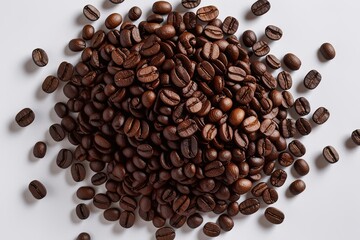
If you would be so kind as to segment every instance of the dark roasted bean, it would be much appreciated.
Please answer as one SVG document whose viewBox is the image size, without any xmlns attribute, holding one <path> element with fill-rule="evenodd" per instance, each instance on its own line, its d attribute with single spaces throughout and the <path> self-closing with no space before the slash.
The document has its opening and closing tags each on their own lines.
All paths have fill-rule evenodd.
<svg viewBox="0 0 360 240">
<path fill-rule="evenodd" d="M 336 53 L 335 49 L 332 44 L 328 43 L 323 43 L 320 48 L 320 52 L 325 59 L 328 60 L 332 60 L 334 57 L 335 59 Z"/>
<path fill-rule="evenodd" d="M 277 40 L 281 39 L 281 38 L 283 34 L 282 30 L 278 27 L 273 25 L 268 25 L 265 30 L 265 33 L 268 38 L 272 40 Z"/>
<path fill-rule="evenodd" d="M 45 187 L 42 183 L 37 180 L 32 180 L 34 181 L 30 182 L 28 188 L 30 192 L 34 197 L 34 198 L 38 199 L 42 199 L 43 198 L 47 195 L 47 191 Z"/>
<path fill-rule="evenodd" d="M 339 159 L 339 155 L 335 148 L 331 146 L 328 146 L 323 149 L 323 155 L 326 160 L 330 163 L 336 163 Z"/>
<path fill-rule="evenodd" d="M 87 5 L 83 8 L 83 13 L 86 18 L 92 21 L 95 21 L 99 19 L 100 17 L 100 13 L 98 9 L 93 6 L 89 4 Z"/>
<path fill-rule="evenodd" d="M 215 223 L 209 222 L 205 224 L 203 228 L 203 231 L 206 236 L 212 237 L 216 237 L 220 235 L 221 229 L 219 225 Z"/>
<path fill-rule="evenodd" d="M 304 79 L 304 84 L 306 88 L 311 89 L 315 89 L 320 83 L 322 79 L 322 77 L 320 73 L 316 70 L 312 70 L 308 72 Z"/>
<path fill-rule="evenodd" d="M 42 49 L 40 48 L 36 48 L 38 49 L 34 49 L 32 53 L 32 58 L 35 64 L 40 67 L 43 67 L 47 65 L 49 60 L 48 59 L 47 53 Z"/>
<path fill-rule="evenodd" d="M 260 202 L 255 198 L 250 198 L 245 200 L 239 204 L 239 210 L 242 214 L 247 215 L 253 214 L 254 213 L 258 211 L 260 207 Z"/>
<path fill-rule="evenodd" d="M 29 125 L 34 121 L 35 117 L 35 115 L 33 111 L 29 108 L 24 108 L 15 116 L 15 120 L 17 124 L 21 127 L 25 127 Z"/>
<path fill-rule="evenodd" d="M 219 14 L 219 10 L 214 6 L 210 5 L 211 6 L 206 6 L 198 9 L 196 14 L 199 19 L 204 22 L 209 22 L 217 18 Z"/>
<path fill-rule="evenodd" d="M 290 184 L 289 189 L 292 194 L 297 195 L 301 193 L 306 189 L 306 185 L 305 182 L 300 179 L 296 180 L 292 183 Z"/>
<path fill-rule="evenodd" d="M 258 0 L 251 6 L 251 10 L 254 15 L 259 16 L 260 16 L 266 13 L 270 10 L 271 6 L 270 2 L 266 0 Z"/>
<path fill-rule="evenodd" d="M 321 124 L 325 123 L 328 119 L 330 117 L 330 113 L 327 109 L 323 107 L 319 107 L 314 113 L 312 117 L 312 119 L 315 123 L 320 125 Z"/>
<path fill-rule="evenodd" d="M 270 207 L 266 209 L 264 215 L 267 220 L 271 223 L 276 224 L 280 224 L 284 221 L 285 215 L 279 210 L 273 207 Z"/>
</svg>

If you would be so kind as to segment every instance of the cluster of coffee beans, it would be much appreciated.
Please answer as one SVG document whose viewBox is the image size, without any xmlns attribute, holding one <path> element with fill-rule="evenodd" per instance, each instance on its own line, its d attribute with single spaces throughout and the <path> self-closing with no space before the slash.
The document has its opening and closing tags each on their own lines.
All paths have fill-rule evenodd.
<svg viewBox="0 0 360 240">
<path fill-rule="evenodd" d="M 303 96 L 295 100 L 289 90 L 292 86 L 292 76 L 286 69 L 274 77 L 269 70 L 282 68 L 282 61 L 270 52 L 269 44 L 264 40 L 258 40 L 256 34 L 251 30 L 244 31 L 240 38 L 235 36 L 240 22 L 230 15 L 224 21 L 218 20 L 219 10 L 214 6 L 201 7 L 195 12 L 180 13 L 173 10 L 171 4 L 165 1 L 156 1 L 152 8 L 153 13 L 137 26 L 130 22 L 123 22 L 123 17 L 117 13 L 110 14 L 105 21 L 106 30 L 96 30 L 90 25 L 83 26 L 82 37 L 71 40 L 68 47 L 73 51 L 81 51 L 81 60 L 74 65 L 65 61 L 60 64 L 56 76 L 48 76 L 41 87 L 47 94 L 56 91 L 60 82 L 64 82 L 63 91 L 68 100 L 54 104 L 54 108 L 61 121 L 50 126 L 49 131 L 54 141 L 61 141 L 67 137 L 75 149 L 61 149 L 55 161 L 60 168 L 70 168 L 74 181 L 79 182 L 90 176 L 92 185 L 80 187 L 75 194 L 82 200 L 92 200 L 94 206 L 104 210 L 103 217 L 109 221 L 118 221 L 123 228 L 131 228 L 137 216 L 159 228 L 155 239 L 175 239 L 175 230 L 186 224 L 191 228 L 197 228 L 203 223 L 202 212 L 213 212 L 219 215 L 218 222 L 208 222 L 203 227 L 203 231 L 207 236 L 216 237 L 223 231 L 230 231 L 234 225 L 232 217 L 238 214 L 250 215 L 260 210 L 260 200 L 269 205 L 278 201 L 277 188 L 283 186 L 287 178 L 286 168 L 293 166 L 301 177 L 309 173 L 309 165 L 302 157 L 306 152 L 305 146 L 297 139 L 288 143 L 287 139 L 311 134 L 311 122 L 305 116 L 311 113 L 310 103 Z M 17 123 L 23 127 L 32 123 L 36 115 L 30 108 L 24 108 L 16 117 Z M 278 208 L 268 207 L 264 213 L 267 220 L 275 224 L 282 223 L 285 216 Z M 305 88 L 314 89 L 320 84 L 321 74 L 313 69 L 304 78 Z M 283 62 L 289 70 L 299 70 L 302 62 L 293 52 L 283 56 Z M 29 189 L 36 199 L 46 197 L 46 187 L 36 180 L 29 184 Z M 268 12 L 271 6 L 267 0 L 258 0 L 251 7 L 253 14 L 259 16 Z M 278 27 L 270 24 L 264 31 L 270 42 L 280 40 L 284 32 Z M 312 120 L 317 124 L 324 124 L 331 114 L 322 106 L 313 113 Z M 100 19 L 100 13 L 93 5 L 86 5 L 82 12 L 91 22 Z M 45 66 L 49 58 L 43 49 L 36 49 L 33 53 L 34 62 L 39 66 Z M 323 152 L 325 159 L 332 163 L 339 161 L 339 155 L 333 147 L 327 146 Z M 289 189 L 295 195 L 305 191 L 306 184 L 299 178 L 291 183 Z M 86 204 L 82 203 L 76 206 L 76 214 L 81 219 L 89 218 L 90 210 Z M 325 58 L 330 60 L 335 57 L 335 49 L 327 42 L 320 49 Z M 33 148 L 34 156 L 40 158 L 46 155 L 46 144 L 38 141 Z M 142 10 L 135 6 L 129 10 L 129 19 L 136 20 L 142 16 Z M 182 0 L 182 5 L 188 9 L 200 6 L 200 0 Z M 300 117 L 296 120 L 288 117 L 288 112 L 292 107 Z M 351 134 L 355 142 L 360 145 L 360 129 Z M 87 233 L 81 233 L 77 239 L 91 239 Z M 239 198 L 249 192 L 253 196 L 238 202 Z M 270 176 L 269 184 L 264 181 L 265 176 Z M 103 192 L 95 186 L 104 185 Z M 111 0 L 114 4 L 123 2 Z M 259 61 L 265 56 L 265 63 Z M 86 171 L 88 165 L 92 172 Z"/>
</svg>

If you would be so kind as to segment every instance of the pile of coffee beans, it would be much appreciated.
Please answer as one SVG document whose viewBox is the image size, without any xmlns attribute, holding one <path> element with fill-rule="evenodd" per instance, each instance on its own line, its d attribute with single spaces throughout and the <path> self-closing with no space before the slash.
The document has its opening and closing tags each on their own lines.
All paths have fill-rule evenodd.
<svg viewBox="0 0 360 240">
<path fill-rule="evenodd" d="M 305 146 L 297 139 L 287 142 L 291 138 L 311 134 L 312 126 L 306 116 L 311 113 L 311 105 L 305 97 L 294 99 L 289 90 L 292 86 L 291 73 L 283 69 L 277 76 L 272 76 L 271 69 L 279 69 L 284 65 L 291 70 L 300 70 L 302 62 L 294 53 L 287 53 L 281 60 L 270 52 L 269 41 L 280 40 L 284 33 L 278 26 L 270 25 L 264 30 L 267 40 L 259 40 L 253 30 L 247 30 L 238 38 L 235 34 L 239 26 L 238 20 L 230 15 L 222 21 L 218 19 L 219 11 L 216 6 L 203 6 L 192 12 L 181 13 L 174 11 L 171 4 L 165 1 L 156 1 L 152 7 L 153 13 L 137 25 L 123 19 L 119 13 L 113 13 L 105 19 L 105 29 L 96 30 L 90 25 L 83 26 L 82 37 L 70 40 L 68 49 L 81 53 L 81 60 L 74 65 L 65 61 L 60 64 L 56 76 L 48 76 L 41 85 L 44 92 L 51 93 L 57 90 L 60 81 L 64 83 L 63 91 L 68 100 L 54 104 L 54 109 L 61 121 L 50 126 L 49 133 L 57 143 L 67 138 L 74 148 L 60 150 L 55 163 L 62 169 L 70 168 L 75 183 L 90 178 L 92 186 L 81 186 L 75 194 L 81 200 L 91 200 L 94 206 L 103 210 L 104 218 L 109 221 L 116 221 L 124 228 L 132 227 L 137 216 L 159 228 L 156 232 L 156 239 L 175 239 L 175 228 L 181 228 L 185 223 L 191 228 L 197 228 L 204 222 L 201 213 L 213 212 L 219 215 L 218 221 L 204 224 L 203 233 L 210 237 L 216 237 L 223 231 L 229 231 L 235 226 L 232 217 L 238 214 L 249 215 L 259 211 L 261 201 L 270 206 L 278 201 L 277 189 L 286 183 L 288 168 L 292 166 L 299 175 L 303 176 L 309 173 L 309 165 L 302 157 L 306 152 Z M 25 107 L 16 117 L 16 121 L 22 128 L 34 122 L 35 114 L 31 109 Z M 286 216 L 277 208 L 268 207 L 264 213 L 266 219 L 273 224 L 281 224 Z M 320 84 L 321 74 L 313 69 L 304 78 L 305 88 L 314 89 Z M 35 179 L 28 187 L 35 198 L 40 199 L 46 196 L 46 187 Z M 267 0 L 258 0 L 251 7 L 253 14 L 259 16 L 269 11 L 271 6 Z M 325 123 L 331 114 L 326 108 L 320 107 L 311 116 L 316 125 Z M 84 16 L 92 22 L 100 18 L 100 11 L 92 5 L 86 5 L 83 10 Z M 35 49 L 33 53 L 34 62 L 39 66 L 45 66 L 49 60 L 43 49 Z M 296 195 L 304 191 L 307 186 L 300 178 L 289 184 L 290 193 Z M 329 146 L 323 149 L 324 158 L 331 163 L 339 161 L 339 155 L 333 147 Z M 87 219 L 91 213 L 88 205 L 82 203 L 75 207 L 78 219 Z M 335 49 L 327 42 L 319 48 L 325 59 L 335 58 Z M 47 148 L 45 142 L 37 142 L 33 150 L 34 157 L 41 158 L 45 156 Z M 201 0 L 181 0 L 182 5 L 187 9 L 199 7 Z M 136 6 L 129 10 L 129 19 L 136 20 L 142 16 L 142 10 Z M 359 129 L 352 134 L 353 141 L 360 145 Z M 293 107 L 298 115 L 298 119 L 289 118 L 288 113 Z M 81 233 L 77 239 L 91 239 L 87 233 Z M 248 196 L 238 204 L 239 196 Z M 111 0 L 112 4 L 123 2 Z M 264 180 L 268 175 L 271 181 Z"/>
</svg>

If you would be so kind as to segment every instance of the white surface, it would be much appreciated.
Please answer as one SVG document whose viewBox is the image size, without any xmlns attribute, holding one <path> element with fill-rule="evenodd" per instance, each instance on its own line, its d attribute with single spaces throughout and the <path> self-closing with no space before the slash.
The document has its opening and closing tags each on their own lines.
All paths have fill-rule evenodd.
<svg viewBox="0 0 360 240">
<path fill-rule="evenodd" d="M 47 130 L 51 122 L 58 121 L 52 110 L 53 104 L 63 96 L 59 93 L 48 96 L 40 91 L 42 81 L 46 76 L 55 72 L 59 63 L 64 59 L 74 63 L 79 57 L 65 50 L 67 42 L 72 38 L 77 37 L 84 23 L 88 23 L 82 16 L 82 7 L 89 2 L 100 9 L 103 17 L 94 26 L 99 26 L 110 12 L 117 11 L 124 15 L 130 7 L 137 5 L 141 7 L 145 16 L 149 10 L 153 1 L 127 0 L 121 5 L 113 5 L 104 0 L 64 0 L 60 1 L 33 0 L 29 1 L 0 1 L 1 52 L 0 77 L 1 84 L 0 147 L 1 154 L 0 239 L 59 240 L 74 239 L 81 231 L 88 231 L 94 240 L 133 239 L 154 239 L 155 228 L 138 220 L 134 228 L 127 230 L 122 229 L 117 223 L 106 223 L 99 211 L 95 211 L 88 220 L 81 222 L 75 219 L 73 210 L 78 201 L 74 196 L 75 190 L 87 182 L 76 184 L 69 180 L 69 170 L 59 170 L 53 160 L 61 146 L 50 139 Z M 348 140 L 352 130 L 360 127 L 360 117 L 358 113 L 358 94 L 360 82 L 357 76 L 360 35 L 358 28 L 360 3 L 352 0 L 335 1 L 321 0 L 284 1 L 274 0 L 270 12 L 261 17 L 253 19 L 245 18 L 254 0 L 227 0 L 221 1 L 203 0 L 201 5 L 214 4 L 219 5 L 221 20 L 229 15 L 237 17 L 240 23 L 239 30 L 236 35 L 247 29 L 254 29 L 259 36 L 263 34 L 264 28 L 269 24 L 277 25 L 283 29 L 284 35 L 281 42 L 271 42 L 272 52 L 280 58 L 287 52 L 293 52 L 301 58 L 303 63 L 302 68 L 293 75 L 294 85 L 292 92 L 295 96 L 305 95 L 311 102 L 313 112 L 318 106 L 326 106 L 331 112 L 331 117 L 327 123 L 314 129 L 311 135 L 302 139 L 308 150 L 304 158 L 310 163 L 311 173 L 303 178 L 307 184 L 307 190 L 299 196 L 292 198 L 286 197 L 285 191 L 293 178 L 291 172 L 285 186 L 279 192 L 280 200 L 274 205 L 286 213 L 285 222 L 279 226 L 273 226 L 267 223 L 262 216 L 263 209 L 250 217 L 235 217 L 235 227 L 231 232 L 221 234 L 221 239 L 285 239 L 299 240 L 308 239 L 356 239 L 360 234 L 358 219 L 360 212 L 359 176 L 360 162 L 360 148 L 355 148 Z M 15 114 L 24 107 L 31 107 L 36 113 L 36 120 L 32 125 L 24 129 L 17 128 L 13 122 Z M 315 91 L 305 91 L 300 86 L 304 75 L 313 68 L 322 72 L 323 80 Z M 48 196 L 40 201 L 33 200 L 27 191 L 27 185 L 33 179 L 40 179 L 48 188 Z M 335 60 L 323 63 L 317 58 L 317 48 L 325 41 L 332 42 L 338 52 Z M 46 68 L 36 68 L 30 60 L 32 49 L 40 47 L 47 51 L 50 61 Z M 342 157 L 336 165 L 327 165 L 319 155 L 325 145 L 334 145 Z M 45 159 L 37 160 L 31 156 L 33 143 L 44 139 L 48 144 L 48 151 Z M 191 232 L 187 227 L 176 231 L 177 239 L 205 239 L 199 228 Z M 181 0 L 172 0 L 173 5 L 178 5 Z"/>
</svg>

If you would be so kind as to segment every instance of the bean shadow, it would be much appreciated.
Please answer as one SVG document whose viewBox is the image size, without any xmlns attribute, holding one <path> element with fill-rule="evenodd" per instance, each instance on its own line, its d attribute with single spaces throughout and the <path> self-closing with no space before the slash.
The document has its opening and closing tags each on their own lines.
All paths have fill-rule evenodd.
<svg viewBox="0 0 360 240">
<path fill-rule="evenodd" d="M 28 58 L 28 60 L 27 58 L 23 64 L 23 68 L 26 73 L 29 74 L 33 73 L 39 69 L 39 67 L 35 65 L 35 64 L 32 59 L 33 58 Z"/>
<path fill-rule="evenodd" d="M 173 11 L 183 13 L 187 11 L 187 9 L 183 7 L 184 6 L 180 3 L 178 3 L 175 7 L 173 4 Z"/>
<path fill-rule="evenodd" d="M 322 170 L 328 167 L 329 165 L 324 158 L 322 154 L 319 154 L 315 159 L 315 164 L 318 170 Z"/>
<path fill-rule="evenodd" d="M 71 51 L 68 46 L 68 44 L 66 44 L 64 48 L 64 52 L 63 50 L 65 56 L 71 57 L 80 54 L 77 52 Z"/>
<path fill-rule="evenodd" d="M 102 4 L 102 8 L 105 9 L 110 9 L 116 7 L 114 6 L 119 4 L 115 4 L 111 2 L 108 0 L 104 0 Z"/>
<path fill-rule="evenodd" d="M 297 195 L 292 194 L 289 188 L 287 188 L 285 192 L 285 197 L 288 199 L 292 199 Z"/>
<path fill-rule="evenodd" d="M 11 119 L 8 125 L 8 128 L 9 132 L 14 133 L 15 133 L 19 132 L 22 128 L 16 123 L 14 119 Z"/>
<path fill-rule="evenodd" d="M 72 177 L 70 168 L 68 169 L 66 169 L 65 176 L 66 183 L 70 186 L 76 186 L 76 182 L 74 181 Z"/>
<path fill-rule="evenodd" d="M 359 146 L 355 144 L 351 138 L 352 137 L 348 137 L 344 142 L 344 146 L 349 150 L 352 150 L 358 147 Z"/>
<path fill-rule="evenodd" d="M 325 63 L 329 61 L 327 60 L 326 60 L 322 54 L 321 55 L 320 49 L 318 49 L 316 54 L 318 59 L 321 63 Z"/>
<path fill-rule="evenodd" d="M 301 178 L 302 176 L 298 174 L 294 167 L 294 164 L 291 168 L 290 166 L 290 171 L 293 177 L 296 178 Z"/>
<path fill-rule="evenodd" d="M 56 160 L 56 156 L 54 156 L 51 160 L 49 167 L 50 173 L 53 175 L 57 175 L 61 173 L 62 171 L 62 169 L 58 166 L 57 165 Z"/>
<path fill-rule="evenodd" d="M 252 11 L 251 10 L 250 8 L 246 13 L 244 17 L 245 20 L 247 21 L 251 21 L 256 19 L 257 17 L 258 16 L 254 15 Z"/>
<path fill-rule="evenodd" d="M 40 101 L 46 98 L 48 94 L 46 93 L 42 90 L 42 86 L 40 85 L 37 89 L 35 95 L 36 99 Z"/>
<path fill-rule="evenodd" d="M 27 188 L 24 188 L 22 192 L 22 197 L 24 201 L 27 205 L 32 205 L 36 203 L 37 201 L 31 194 Z"/>
<path fill-rule="evenodd" d="M 197 238 L 199 240 L 207 240 L 211 239 L 211 238 L 205 235 L 203 231 L 198 231 Z"/>
<path fill-rule="evenodd" d="M 266 216 L 262 215 L 260 217 L 259 215 L 258 222 L 261 228 L 262 227 L 263 229 L 267 229 L 268 230 L 273 228 L 275 226 L 269 222 L 265 217 Z"/>
<path fill-rule="evenodd" d="M 70 215 L 71 222 L 75 224 L 80 224 L 82 221 L 83 220 L 79 219 L 76 213 L 76 209 L 75 208 L 71 210 Z"/>
<path fill-rule="evenodd" d="M 28 152 L 28 157 L 29 161 L 34 163 L 39 161 L 40 159 L 41 158 L 36 158 L 33 153 L 33 148 L 30 148 Z"/>
<path fill-rule="evenodd" d="M 83 14 L 83 12 L 81 12 L 76 18 L 76 24 L 80 26 L 83 26 L 89 23 L 90 19 L 89 21 Z"/>
</svg>

